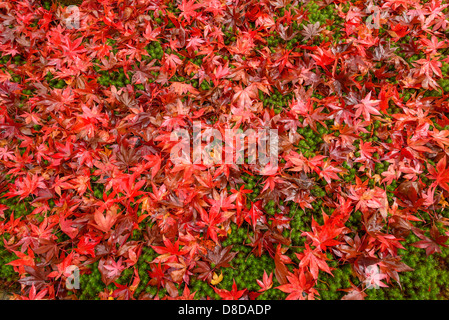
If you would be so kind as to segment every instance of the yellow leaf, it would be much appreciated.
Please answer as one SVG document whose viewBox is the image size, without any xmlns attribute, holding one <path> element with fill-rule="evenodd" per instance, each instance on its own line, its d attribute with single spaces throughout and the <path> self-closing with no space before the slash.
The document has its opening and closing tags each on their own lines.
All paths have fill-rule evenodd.
<svg viewBox="0 0 449 320">
<path fill-rule="evenodd" d="M 379 174 L 375 174 L 373 177 L 375 181 L 375 183 L 379 183 L 380 185 L 380 183 L 382 179 L 382 178 Z"/>
<path fill-rule="evenodd" d="M 439 205 L 440 203 L 443 207 L 444 208 L 449 205 L 445 199 L 443 195 L 441 195 L 441 200 L 440 198 Z"/>
<path fill-rule="evenodd" d="M 112 150 L 109 149 L 105 147 L 104 149 L 104 153 L 108 156 L 112 153 Z"/>
<path fill-rule="evenodd" d="M 221 272 L 219 276 L 214 272 L 211 282 L 212 285 L 216 285 L 222 281 L 223 279 L 223 275 Z"/>
<path fill-rule="evenodd" d="M 349 170 L 348 170 L 344 168 L 343 168 L 341 172 L 340 171 L 340 175 L 344 177 L 345 176 L 350 174 Z"/>
</svg>

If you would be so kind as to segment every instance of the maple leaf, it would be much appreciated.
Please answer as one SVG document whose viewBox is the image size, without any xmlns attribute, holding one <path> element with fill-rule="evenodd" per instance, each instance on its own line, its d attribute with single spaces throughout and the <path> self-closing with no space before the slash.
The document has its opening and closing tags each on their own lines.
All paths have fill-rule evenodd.
<svg viewBox="0 0 449 320">
<path fill-rule="evenodd" d="M 56 264 L 58 270 L 56 271 L 51 272 L 47 277 L 59 279 L 63 274 L 66 278 L 72 275 L 72 270 L 71 268 L 74 255 L 74 252 L 71 252 L 70 254 L 65 257 L 64 258 L 61 263 Z"/>
<path fill-rule="evenodd" d="M 151 169 L 152 178 L 154 179 L 154 178 L 158 172 L 161 167 L 162 161 L 161 157 L 158 155 L 147 155 L 143 157 L 146 160 L 148 160 L 148 165 Z"/>
<path fill-rule="evenodd" d="M 399 238 L 391 234 L 381 234 L 380 232 L 376 232 L 374 235 L 375 238 L 381 242 L 379 249 L 380 252 L 384 252 L 388 251 L 390 254 L 395 255 L 397 254 L 397 248 L 402 249 L 406 249 L 399 243 L 405 239 Z"/>
<path fill-rule="evenodd" d="M 157 40 L 157 36 L 161 33 L 161 28 L 159 27 L 155 29 L 153 29 L 150 23 L 148 23 L 145 29 L 145 32 L 142 34 L 145 39 L 151 41 L 155 41 Z"/>
<path fill-rule="evenodd" d="M 272 281 L 273 275 L 273 273 L 270 273 L 269 277 L 264 269 L 263 281 L 257 280 L 258 285 L 262 288 L 257 292 L 263 292 L 268 290 L 272 287 L 273 283 Z"/>
<path fill-rule="evenodd" d="M 311 56 L 316 62 L 316 64 L 326 69 L 326 66 L 330 65 L 335 61 L 335 57 L 334 56 L 330 50 L 323 49 L 320 47 L 318 47 L 317 52 L 317 54 L 311 54 Z"/>
<path fill-rule="evenodd" d="M 225 9 L 225 4 L 224 4 L 219 0 L 208 0 L 204 2 L 207 3 L 204 10 L 207 12 L 211 12 L 214 16 L 214 17 L 218 15 L 222 15 Z"/>
<path fill-rule="evenodd" d="M 223 275 L 221 272 L 220 275 L 217 275 L 214 271 L 211 282 L 212 285 L 216 285 L 220 283 L 223 279 Z"/>
<path fill-rule="evenodd" d="M 423 74 L 430 78 L 435 74 L 439 77 L 442 77 L 441 66 L 442 66 L 441 62 L 427 58 L 428 59 L 421 59 L 416 61 L 416 65 L 417 64 L 421 65 L 419 72 L 421 74 Z"/>
<path fill-rule="evenodd" d="M 35 286 L 34 283 L 33 283 L 29 292 L 29 295 L 27 296 L 20 296 L 19 299 L 22 300 L 41 300 L 46 296 L 48 292 L 48 288 L 43 289 L 38 292 L 37 291 Z"/>
<path fill-rule="evenodd" d="M 312 240 L 312 245 L 324 251 L 329 247 L 338 245 L 341 242 L 334 239 L 345 229 L 343 223 L 333 216 L 330 220 L 323 212 L 323 220 L 325 221 L 323 226 L 319 226 L 315 219 L 312 216 L 312 232 L 305 232 L 301 234 L 308 237 Z"/>
<path fill-rule="evenodd" d="M 363 185 L 360 184 L 361 180 L 356 176 L 356 182 L 358 186 L 354 187 L 352 185 L 349 189 L 351 194 L 347 196 L 353 200 L 357 201 L 356 210 L 360 208 L 362 212 L 366 212 L 370 208 L 379 210 L 383 217 L 386 217 L 388 204 L 387 198 L 386 191 L 376 186 L 374 189 L 368 189 Z"/>
<path fill-rule="evenodd" d="M 170 71 L 172 75 L 176 72 L 176 67 L 182 63 L 182 61 L 177 55 L 173 54 L 169 54 L 164 56 L 164 62 L 163 66 L 166 70 Z"/>
<path fill-rule="evenodd" d="M 195 18 L 200 14 L 194 10 L 196 10 L 204 6 L 200 3 L 195 3 L 195 0 L 189 1 L 183 0 L 181 4 L 177 7 L 183 12 L 179 16 L 185 18 L 188 24 L 192 23 L 191 22 L 190 18 Z"/>
<path fill-rule="evenodd" d="M 21 201 L 31 194 L 36 194 L 38 188 L 46 188 L 43 177 L 37 175 L 28 175 L 28 173 L 24 179 L 16 179 L 15 184 L 17 191 L 10 191 L 5 194 L 5 198 L 6 197 L 10 198 L 16 196 L 20 196 Z"/>
<path fill-rule="evenodd" d="M 232 53 L 244 56 L 246 56 L 250 54 L 255 45 L 254 40 L 254 34 L 251 32 L 243 32 L 237 37 L 235 45 L 229 48 L 229 49 Z"/>
<path fill-rule="evenodd" d="M 256 86 L 251 84 L 245 88 L 238 87 L 234 88 L 235 92 L 236 92 L 233 97 L 233 101 L 237 101 L 237 106 L 240 108 L 250 107 L 252 103 L 252 99 L 255 99 L 257 96 L 257 88 Z"/>
<path fill-rule="evenodd" d="M 324 28 L 320 27 L 320 22 L 318 21 L 313 24 L 304 25 L 304 30 L 301 31 L 301 34 L 305 37 L 303 41 L 307 41 L 309 39 L 311 39 L 320 33 L 323 29 Z"/>
<path fill-rule="evenodd" d="M 174 118 L 168 117 L 166 117 L 166 118 L 161 125 L 162 128 L 166 127 L 167 129 L 171 131 L 172 130 L 175 128 L 187 126 L 183 116 L 178 116 Z"/>
<path fill-rule="evenodd" d="M 87 233 L 82 236 L 81 237 L 75 249 L 76 252 L 80 254 L 88 254 L 92 257 L 95 257 L 95 247 L 100 243 L 101 239 L 101 237 L 95 236 L 95 235 L 91 233 Z"/>
<path fill-rule="evenodd" d="M 119 258 L 119 260 L 117 262 L 113 260 L 112 259 L 111 264 L 107 265 L 104 265 L 104 267 L 107 271 L 108 269 L 107 277 L 110 278 L 115 278 L 119 277 L 121 273 L 125 268 L 122 264 L 122 258 Z"/>
<path fill-rule="evenodd" d="M 231 202 L 235 200 L 235 205 L 237 213 L 237 216 L 240 217 L 240 215 L 246 204 L 246 200 L 247 198 L 246 194 L 249 194 L 253 192 L 252 190 L 246 190 L 244 185 L 242 185 L 239 190 L 233 189 L 230 190 L 232 194 L 229 199 Z"/>
<path fill-rule="evenodd" d="M 288 41 L 289 41 L 295 37 L 298 32 L 299 31 L 293 32 L 293 28 L 289 27 L 285 28 L 283 24 L 279 24 L 278 26 L 279 30 L 279 35 L 283 40 Z M 268 20 L 267 22 L 269 23 Z"/>
<path fill-rule="evenodd" d="M 167 238 L 163 236 L 163 240 L 165 247 L 159 246 L 151 246 L 154 250 L 162 256 L 158 256 L 154 262 L 157 263 L 162 262 L 168 259 L 172 256 L 180 256 L 184 255 L 189 252 L 189 248 L 185 248 L 181 249 L 180 247 L 179 240 L 175 241 L 175 243 L 173 243 Z"/>
<path fill-rule="evenodd" d="M 48 284 L 47 280 L 49 273 L 47 269 L 42 266 L 41 266 L 35 265 L 37 266 L 24 266 L 23 269 L 18 271 L 22 274 L 27 274 L 27 276 L 23 277 L 19 280 L 18 281 L 21 285 L 26 286 L 31 286 L 34 284 L 36 288 L 36 290 L 39 290 L 48 286 Z"/>
<path fill-rule="evenodd" d="M 302 253 L 294 253 L 300 261 L 299 266 L 301 268 L 308 267 L 313 278 L 317 280 L 318 276 L 319 270 L 322 270 L 332 275 L 331 268 L 327 265 L 326 260 L 328 260 L 325 254 L 321 252 L 316 249 L 311 249 L 309 245 L 306 242 L 305 249 Z"/>
<path fill-rule="evenodd" d="M 231 252 L 232 246 L 227 246 L 223 248 L 219 246 L 215 246 L 213 251 L 209 249 L 207 249 L 207 255 L 205 256 L 203 255 L 205 259 L 205 260 L 210 262 L 213 269 L 219 268 L 222 267 L 227 268 L 225 267 L 230 267 L 230 261 L 234 258 L 237 253 L 238 252 Z"/>
<path fill-rule="evenodd" d="M 439 246 L 447 247 L 446 243 L 449 238 L 449 236 L 445 236 L 441 235 L 437 227 L 433 224 L 430 231 L 430 238 L 423 235 L 420 231 L 416 229 L 416 235 L 423 240 L 410 244 L 415 247 L 421 248 L 426 250 L 426 255 L 428 256 L 434 253 L 441 253 L 441 247 Z"/>
<path fill-rule="evenodd" d="M 386 182 L 388 186 L 389 185 L 400 177 L 401 173 L 400 171 L 395 170 L 394 166 L 390 165 L 388 168 L 388 170 L 381 173 L 382 176 L 385 177 L 381 182 L 383 183 Z"/>
<path fill-rule="evenodd" d="M 332 165 L 331 165 L 330 161 L 326 161 L 325 163 L 324 161 L 322 168 L 320 168 L 318 172 L 320 176 L 324 178 L 329 185 L 331 183 L 331 179 L 339 180 L 341 178 L 336 174 L 342 172 L 342 169 L 336 167 Z"/>
<path fill-rule="evenodd" d="M 360 159 L 372 159 L 372 154 L 378 150 L 374 147 L 373 147 L 371 142 L 360 142 L 360 151 L 361 155 Z"/>
<path fill-rule="evenodd" d="M 290 69 L 294 67 L 292 63 L 290 61 L 290 55 L 292 55 L 293 50 L 286 50 L 282 53 L 284 54 L 277 60 L 275 65 L 278 65 L 279 67 L 279 71 L 282 72 L 286 66 L 289 70 Z"/>
<path fill-rule="evenodd" d="M 446 163 L 447 159 L 446 156 L 445 156 L 440 159 L 435 168 L 431 165 L 427 163 L 427 170 L 428 168 L 430 178 L 435 180 L 435 182 L 431 185 L 433 186 L 437 185 L 448 191 L 449 191 L 449 168 L 446 168 Z"/>
<path fill-rule="evenodd" d="M 141 191 L 141 188 L 145 185 L 146 181 L 144 180 L 137 181 L 134 174 L 129 176 L 124 176 L 121 180 L 120 189 L 118 189 L 126 195 L 123 196 L 131 201 L 133 201 L 135 197 L 137 197 L 143 194 L 143 191 Z M 114 210 L 115 210 L 115 206 L 114 206 L 110 208 Z M 114 213 L 111 213 L 111 216 L 115 215 L 115 211 Z"/>
<path fill-rule="evenodd" d="M 59 247 L 57 243 L 54 240 L 50 239 L 40 239 L 39 242 L 39 246 L 33 249 L 33 251 L 37 254 L 41 255 L 45 254 L 45 257 L 46 261 L 51 261 L 51 259 L 58 256 L 59 254 Z"/>
<path fill-rule="evenodd" d="M 439 41 L 437 37 L 435 36 L 431 36 L 431 39 L 427 39 L 427 37 L 423 37 L 419 40 L 422 44 L 422 48 L 425 48 L 426 53 L 435 54 L 437 54 L 438 50 L 439 49 L 444 47 L 445 46 L 444 41 Z"/>
<path fill-rule="evenodd" d="M 202 222 L 198 222 L 198 225 L 202 226 L 207 227 L 206 237 L 210 238 L 218 244 L 218 234 L 225 234 L 224 230 L 219 228 L 219 224 L 229 219 L 234 213 L 227 210 L 234 209 L 235 205 L 232 202 L 231 198 L 226 196 L 224 192 L 218 196 L 218 200 L 212 199 L 208 199 L 208 202 L 212 204 L 212 206 L 208 213 L 202 208 L 200 212 Z"/>
<path fill-rule="evenodd" d="M 342 291 L 348 292 L 347 293 L 347 294 L 343 296 L 341 300 L 364 300 L 364 299 L 367 295 L 363 290 L 349 281 L 351 285 L 351 288 L 343 289 L 339 289 Z"/>
<path fill-rule="evenodd" d="M 97 210 L 96 210 L 94 214 L 94 219 L 95 223 L 91 223 L 89 224 L 100 230 L 106 233 L 108 233 L 119 217 L 120 216 L 120 212 L 118 212 L 118 208 L 119 209 L 117 205 L 113 205 L 110 209 L 106 211 L 106 217 L 101 211 Z"/>
<path fill-rule="evenodd" d="M 14 267 L 18 267 L 19 272 L 22 273 L 24 272 L 24 268 L 25 266 L 34 267 L 35 265 L 34 256 L 35 258 L 33 251 L 30 250 L 32 249 L 28 249 L 28 255 L 24 253 L 17 251 L 13 251 L 15 254 L 19 259 L 14 260 L 6 264 Z"/>
<path fill-rule="evenodd" d="M 404 272 L 413 271 L 414 269 L 408 266 L 403 262 L 401 261 L 401 257 L 399 256 L 395 256 L 385 255 L 381 260 L 379 264 L 380 270 L 380 272 L 386 274 L 387 276 L 387 280 L 388 278 L 392 278 L 399 284 L 400 288 L 401 286 L 400 280 L 398 272 Z"/>
<path fill-rule="evenodd" d="M 114 299 L 114 298 L 118 300 L 133 300 L 133 291 L 127 286 L 129 285 L 122 285 L 115 282 L 113 282 L 117 287 L 118 288 L 114 290 L 111 297 L 107 298 L 110 300 Z"/>
<path fill-rule="evenodd" d="M 212 278 L 213 274 L 213 268 L 209 264 L 209 263 L 203 261 L 199 261 L 196 263 L 196 267 L 193 271 L 194 273 L 198 273 L 198 279 L 210 282 Z"/>
<path fill-rule="evenodd" d="M 87 49 L 82 46 L 83 38 L 84 37 L 80 37 L 76 39 L 72 42 L 69 38 L 68 36 L 63 36 L 63 42 L 65 42 L 61 44 L 61 48 L 63 49 L 63 55 L 67 60 L 72 59 L 70 60 L 75 60 L 78 54 L 79 55 L 87 51 Z"/>
<path fill-rule="evenodd" d="M 86 191 L 89 188 L 92 192 L 90 184 L 90 177 L 86 175 L 82 175 L 84 176 L 77 176 L 74 180 L 73 178 L 70 182 L 75 190 L 77 191 L 79 195 L 83 195 Z"/>
<path fill-rule="evenodd" d="M 405 201 L 409 201 L 413 204 L 411 205 L 416 205 L 416 203 L 421 192 L 421 188 L 417 182 L 415 181 L 404 181 L 399 185 L 397 189 L 396 194 L 398 196 L 403 200 Z"/>
<path fill-rule="evenodd" d="M 143 62 L 141 62 L 140 66 L 136 69 L 133 75 L 131 81 L 134 83 L 139 84 L 145 84 L 147 80 L 151 78 L 151 72 L 157 68 L 158 67 L 153 67 L 154 63 L 155 62 L 148 62 L 150 63 L 146 64 Z"/>
<path fill-rule="evenodd" d="M 286 277 L 288 282 L 284 284 L 277 287 L 276 288 L 288 294 L 285 300 L 305 300 L 307 296 L 306 291 L 308 286 L 306 277 L 304 272 L 301 272 L 293 274 L 289 272 Z"/>
<path fill-rule="evenodd" d="M 230 291 L 229 291 L 225 289 L 218 289 L 214 287 L 212 287 L 215 292 L 224 300 L 239 300 L 247 291 L 247 289 L 239 290 L 237 290 L 237 286 L 235 282 L 235 280 L 233 280 L 232 290 Z"/>
<path fill-rule="evenodd" d="M 198 94 L 200 92 L 192 86 L 193 85 L 182 83 L 184 82 L 173 82 L 170 87 L 176 94 L 181 95 L 185 94 L 187 92 L 194 94 Z"/>
<path fill-rule="evenodd" d="M 216 87 L 219 83 L 219 80 L 226 77 L 226 76 L 230 74 L 230 70 L 231 70 L 228 66 L 228 62 L 224 65 L 226 66 L 218 65 L 214 71 L 212 78 L 214 84 Z"/>
<path fill-rule="evenodd" d="M 280 178 L 282 177 L 272 176 L 270 176 L 265 179 L 263 190 L 262 188 L 261 193 L 269 189 L 272 191 L 275 189 L 277 184 L 281 184 L 285 183 L 284 179 Z"/>
<path fill-rule="evenodd" d="M 439 146 L 439 147 L 443 149 L 446 148 L 444 147 L 449 145 L 449 130 L 443 130 L 439 131 L 434 131 L 431 133 L 432 137 Z"/>
<path fill-rule="evenodd" d="M 206 41 L 202 39 L 203 38 L 196 36 L 194 36 L 187 40 L 188 44 L 187 43 L 186 49 L 191 48 L 192 51 L 198 50 L 199 47 Z"/>
<path fill-rule="evenodd" d="M 253 226 L 253 227 L 254 232 L 258 221 L 260 221 L 264 224 L 265 219 L 261 206 L 262 202 L 260 199 L 259 201 L 251 203 L 251 207 L 245 220 Z"/>
<path fill-rule="evenodd" d="M 78 234 L 78 229 L 74 227 L 73 226 L 73 221 L 67 219 L 62 215 L 60 215 L 59 225 L 60 225 L 62 231 L 66 234 L 72 239 L 74 239 Z"/>
<path fill-rule="evenodd" d="M 275 265 L 275 276 L 278 282 L 282 285 L 288 283 L 287 276 L 289 272 L 289 271 L 285 263 L 290 263 L 291 261 L 284 259 L 287 257 L 282 253 L 286 253 L 281 250 L 281 245 L 279 244 L 276 249 L 275 258 L 274 257 Z"/>
<path fill-rule="evenodd" d="M 166 279 L 165 271 L 170 267 L 166 265 L 162 265 L 161 263 L 155 264 L 157 263 L 154 263 L 150 265 L 152 270 L 148 271 L 148 275 L 152 278 L 149 282 L 149 284 L 153 286 L 157 286 L 159 289 L 161 286 L 165 286 L 167 280 Z"/>
<path fill-rule="evenodd" d="M 371 100 L 371 90 L 366 96 L 365 98 L 361 100 L 361 103 L 357 104 L 353 107 L 357 109 L 355 116 L 356 118 L 360 116 L 363 113 L 365 120 L 370 121 L 370 116 L 371 114 L 376 115 L 380 115 L 380 114 L 379 110 L 374 107 L 378 106 L 381 101 L 382 100 Z"/>
</svg>

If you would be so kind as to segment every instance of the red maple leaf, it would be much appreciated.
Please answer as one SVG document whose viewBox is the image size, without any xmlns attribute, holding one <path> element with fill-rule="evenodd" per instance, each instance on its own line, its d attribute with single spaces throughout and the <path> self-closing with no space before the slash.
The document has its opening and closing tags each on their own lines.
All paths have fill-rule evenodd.
<svg viewBox="0 0 449 320">
<path fill-rule="evenodd" d="M 426 237 L 420 230 L 414 229 L 416 231 L 416 235 L 423 240 L 410 244 L 415 247 L 421 248 L 426 250 L 426 255 L 428 256 L 434 253 L 441 253 L 441 247 L 449 247 L 445 244 L 449 238 L 449 236 L 445 236 L 441 235 L 438 229 L 435 225 L 432 225 L 430 232 L 430 237 Z"/>
<path fill-rule="evenodd" d="M 288 281 L 287 283 L 277 287 L 276 288 L 288 294 L 286 300 L 305 300 L 306 298 L 313 299 L 314 295 L 319 293 L 312 287 L 313 283 L 307 278 L 306 274 L 303 270 L 299 271 L 297 270 L 293 274 L 289 272 L 286 277 Z"/>
<path fill-rule="evenodd" d="M 301 268 L 308 268 L 314 279 L 317 279 L 318 277 L 319 270 L 322 270 L 332 275 L 331 268 L 327 265 L 326 260 L 328 260 L 325 254 L 321 252 L 317 249 L 311 249 L 309 245 L 306 242 L 305 249 L 302 253 L 294 253 L 300 261 L 299 266 Z"/>
<path fill-rule="evenodd" d="M 180 256 L 184 255 L 189 252 L 189 248 L 185 248 L 181 249 L 179 240 L 178 240 L 173 243 L 168 238 L 164 237 L 163 238 L 164 246 L 151 246 L 157 253 L 163 256 L 164 257 L 158 256 L 158 261 L 164 260 L 170 257 L 171 256 Z"/>
<path fill-rule="evenodd" d="M 92 233 L 86 233 L 81 237 L 79 242 L 78 243 L 77 248 L 74 250 L 80 254 L 88 254 L 93 257 L 95 257 L 96 256 L 95 251 L 95 247 L 100 243 L 101 239 L 101 237 L 97 236 Z"/>
<path fill-rule="evenodd" d="M 448 191 L 449 191 L 449 168 L 446 168 L 446 163 L 447 159 L 446 156 L 445 156 L 440 159 L 435 168 L 431 165 L 429 164 L 428 163 L 427 168 L 429 172 L 429 177 L 433 179 L 435 179 L 435 182 L 431 185 L 433 186 L 438 185 L 444 189 Z"/>
<path fill-rule="evenodd" d="M 233 280 L 232 290 L 230 291 L 229 291 L 225 289 L 218 289 L 214 287 L 212 287 L 215 292 L 224 300 L 237 300 L 241 298 L 247 291 L 247 289 L 239 290 L 237 290 L 237 286 L 235 282 L 235 280 Z"/>
<path fill-rule="evenodd" d="M 195 0 L 189 1 L 183 0 L 179 8 L 182 12 L 179 17 L 184 17 L 189 25 L 191 21 L 190 18 L 194 17 L 198 17 L 199 13 L 195 11 L 203 6 L 203 4 L 199 3 L 195 4 Z"/>
<path fill-rule="evenodd" d="M 114 205 L 110 208 L 110 209 L 106 211 L 106 216 L 101 212 L 97 209 L 94 214 L 94 219 L 95 223 L 90 223 L 92 226 L 106 233 L 109 232 L 116 222 L 119 216 L 120 216 L 120 212 L 118 212 L 118 206 Z"/>
<path fill-rule="evenodd" d="M 268 290 L 272 287 L 273 283 L 272 281 L 273 275 L 273 273 L 270 273 L 269 277 L 264 269 L 263 281 L 257 280 L 258 285 L 262 288 L 257 292 L 263 292 Z"/>
</svg>

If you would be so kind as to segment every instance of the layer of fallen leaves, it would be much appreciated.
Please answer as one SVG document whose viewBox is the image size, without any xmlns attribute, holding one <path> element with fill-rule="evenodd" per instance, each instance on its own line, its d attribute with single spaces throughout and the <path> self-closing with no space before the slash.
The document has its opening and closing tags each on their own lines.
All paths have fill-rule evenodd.
<svg viewBox="0 0 449 320">
<path fill-rule="evenodd" d="M 87 0 L 80 6 L 81 28 L 68 30 L 63 22 L 68 10 L 54 4 L 48 12 L 36 0 L 0 1 L 0 51 L 13 57 L 20 54 L 26 62 L 17 66 L 12 58 L 0 72 L 0 164 L 4 196 L 18 202 L 30 200 L 34 211 L 23 217 L 5 216 L 6 207 L 0 207 L 0 234 L 10 234 L 3 246 L 18 258 L 10 263 L 19 275 L 23 293 L 20 299 L 67 298 L 67 290 L 61 285 L 70 275 L 71 266 L 78 266 L 81 272 L 98 260 L 103 283 L 110 285 L 127 269 L 135 269 L 143 246 L 151 247 L 159 254 L 152 264 L 149 284 L 167 289 L 169 299 L 192 299 L 195 294 L 188 289 L 192 276 L 209 282 L 222 299 L 249 299 L 273 287 L 273 273 L 259 280 L 260 292 L 251 292 L 234 282 L 231 290 L 219 289 L 220 268 L 228 267 L 236 253 L 221 245 L 228 235 L 231 223 L 249 223 L 254 230 L 254 255 L 269 254 L 276 264 L 274 275 L 288 299 L 319 299 L 315 286 L 321 272 L 333 274 L 329 259 L 351 264 L 355 275 L 364 283 L 368 266 L 379 266 L 383 283 L 399 282 L 398 272 L 410 271 L 397 252 L 406 235 L 413 231 L 421 240 L 413 244 L 430 254 L 441 251 L 449 235 L 434 225 L 448 222 L 435 213 L 449 193 L 447 155 L 449 131 L 435 129 L 432 119 L 442 127 L 447 125 L 448 96 L 422 96 L 426 90 L 438 89 L 442 63 L 449 61 L 442 53 L 448 46 L 448 17 L 442 1 L 377 1 L 383 12 L 379 22 L 385 32 L 367 27 L 368 13 L 363 2 L 354 2 L 347 11 L 339 0 L 318 3 L 322 6 L 332 6 L 343 22 L 341 30 L 325 29 L 332 24 L 309 23 L 308 10 L 294 8 L 298 1 L 177 1 L 178 15 L 168 9 L 168 1 Z M 277 129 L 280 137 L 279 166 L 175 163 L 169 159 L 175 143 L 169 137 L 174 128 L 193 132 L 193 121 L 201 122 L 203 132 L 213 129 L 221 131 L 242 129 Z M 270 201 L 294 201 L 306 210 L 318 199 L 310 193 L 314 182 L 307 177 L 313 173 L 326 182 L 325 205 L 334 209 L 331 215 L 323 214 L 323 225 L 313 219 L 310 231 L 302 233 L 306 242 L 300 253 L 290 254 L 291 241 L 280 234 L 291 227 L 280 215 L 273 225 L 263 207 Z M 319 153 L 308 158 L 298 152 L 297 143 L 302 138 L 296 129 L 309 125 L 313 128 L 333 118 L 335 135 L 325 137 Z M 351 166 L 362 163 L 359 174 L 378 181 L 382 187 L 403 179 L 390 203 L 384 189 L 360 180 L 344 182 L 344 160 Z M 92 60 L 98 59 L 101 70 L 124 70 L 132 73 L 131 83 L 123 87 L 100 85 Z M 266 39 L 272 31 L 287 41 L 295 35 L 288 25 L 305 22 L 301 42 L 289 51 L 284 44 L 269 48 Z M 279 115 L 261 103 L 258 92 L 270 95 L 275 91 L 295 95 Z M 263 174 L 263 190 L 256 202 L 248 200 L 249 189 L 240 188 L 242 173 Z M 361 141 L 359 157 L 354 143 L 376 120 L 380 122 L 391 142 Z M 165 53 L 160 63 L 147 62 L 145 46 L 156 40 L 161 42 Z M 118 285 L 112 296 L 132 299 L 140 280 L 136 271 L 129 286 Z M 207 80 L 210 86 L 200 90 L 182 81 L 168 82 L 175 75 L 188 77 L 193 73 L 200 83 Z M 362 229 L 350 230 L 345 223 L 356 210 L 362 211 Z M 68 84 L 64 89 L 51 88 L 44 77 L 49 71 Z M 347 288 L 345 299 L 363 299 L 364 285 Z M 414 226 L 420 210 L 430 213 L 427 230 Z M 382 160 L 391 164 L 381 176 L 374 176 L 374 165 Z M 233 27 L 234 40 L 226 46 L 222 26 Z M 409 59 L 415 52 L 425 57 L 411 63 L 398 56 L 403 51 Z M 104 185 L 102 197 L 93 197 L 93 185 Z M 405 89 L 419 90 L 406 102 L 402 94 Z M 130 239 L 135 229 L 143 232 L 144 240 Z M 202 63 L 196 66 L 184 58 L 201 57 Z M 22 78 L 20 83 L 11 82 L 10 71 Z M 388 115 L 389 105 L 395 105 L 400 112 Z M 329 40 L 316 41 L 316 36 L 324 32 Z M 24 90 L 33 90 L 32 96 L 23 100 Z M 184 294 L 180 296 L 175 285 L 184 285 Z M 341 33 L 340 41 L 332 41 L 335 32 Z M 280 17 L 279 8 L 292 8 Z M 407 34 L 413 41 L 399 42 Z M 115 40 L 114 51 L 107 39 Z M 150 83 L 153 71 L 159 75 Z"/>
</svg>

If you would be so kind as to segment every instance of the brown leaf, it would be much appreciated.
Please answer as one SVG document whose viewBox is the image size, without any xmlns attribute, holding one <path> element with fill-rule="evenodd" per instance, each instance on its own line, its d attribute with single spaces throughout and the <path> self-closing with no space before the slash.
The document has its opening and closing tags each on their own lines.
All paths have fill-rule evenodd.
<svg viewBox="0 0 449 320">
<path fill-rule="evenodd" d="M 418 182 L 416 181 L 412 181 L 406 180 L 408 181 L 404 181 L 397 187 L 396 191 L 396 195 L 400 197 L 404 201 L 408 200 L 409 201 L 413 204 L 415 204 L 418 198 L 418 195 L 422 194 L 421 193 L 421 188 Z"/>
<path fill-rule="evenodd" d="M 274 260 L 275 262 L 275 276 L 278 282 L 282 285 L 287 284 L 288 282 L 287 275 L 289 275 L 289 271 L 285 264 L 281 261 L 281 257 L 279 256 L 278 252 L 276 252 Z"/>
<path fill-rule="evenodd" d="M 235 256 L 238 252 L 231 252 L 232 246 L 228 246 L 224 248 L 221 248 L 223 247 L 216 245 L 213 251 L 207 249 L 207 255 L 204 260 L 211 262 L 210 263 L 215 265 L 214 268 L 225 267 L 231 267 L 229 263 Z"/>
</svg>

